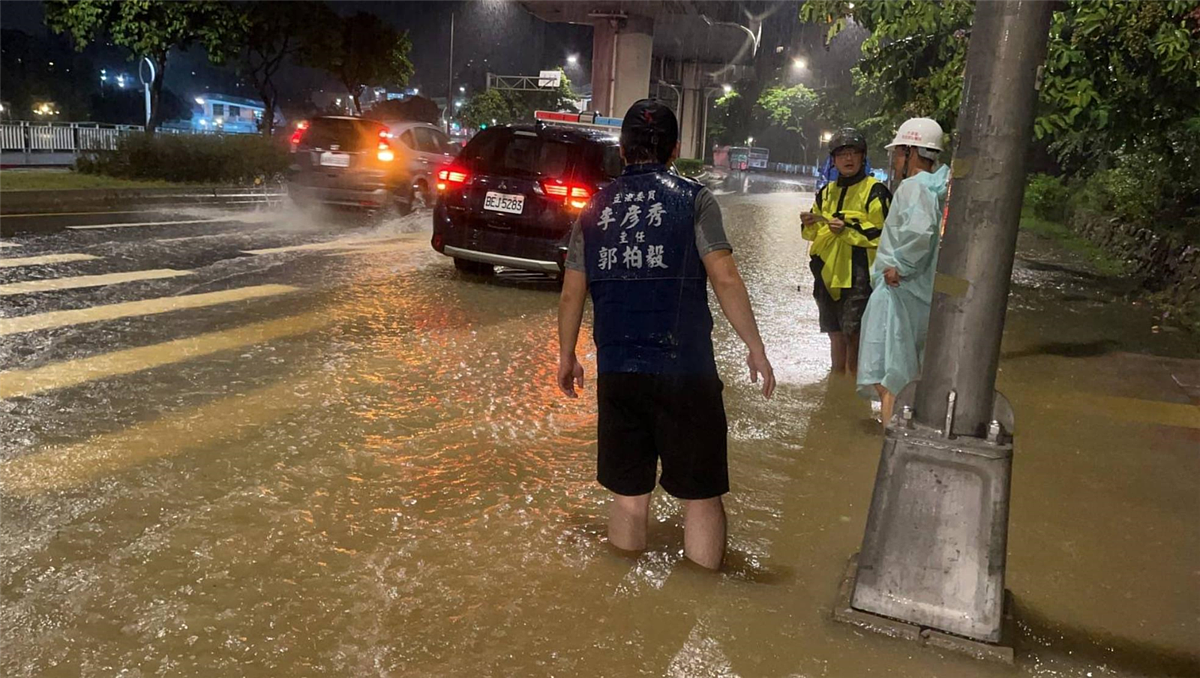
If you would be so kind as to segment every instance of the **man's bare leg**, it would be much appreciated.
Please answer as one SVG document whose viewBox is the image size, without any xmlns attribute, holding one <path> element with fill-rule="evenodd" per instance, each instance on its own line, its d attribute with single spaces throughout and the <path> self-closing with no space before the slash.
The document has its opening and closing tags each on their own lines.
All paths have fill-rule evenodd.
<svg viewBox="0 0 1200 678">
<path fill-rule="evenodd" d="M 891 419 L 894 407 L 895 397 L 891 392 L 880 384 L 875 384 L 874 387 L 880 396 L 881 402 L 881 411 L 883 427 L 887 427 Z"/>
<path fill-rule="evenodd" d="M 720 496 L 711 499 L 695 500 L 683 500 L 684 514 L 684 549 L 686 558 L 708 569 L 716 570 L 720 568 L 724 556 L 726 536 L 726 517 Z"/>
<path fill-rule="evenodd" d="M 857 375 L 859 340 L 859 333 L 845 335 L 846 349 L 846 370 L 852 376 Z"/>
<path fill-rule="evenodd" d="M 633 496 L 614 495 L 614 500 L 610 507 L 610 515 L 608 529 L 609 542 L 615 547 L 628 551 L 640 551 L 646 549 L 648 517 L 651 493 Z"/>
<path fill-rule="evenodd" d="M 845 335 L 840 332 L 832 332 L 828 334 L 830 340 L 831 360 L 831 372 L 839 374 L 846 372 L 847 358 L 847 343 Z"/>
</svg>

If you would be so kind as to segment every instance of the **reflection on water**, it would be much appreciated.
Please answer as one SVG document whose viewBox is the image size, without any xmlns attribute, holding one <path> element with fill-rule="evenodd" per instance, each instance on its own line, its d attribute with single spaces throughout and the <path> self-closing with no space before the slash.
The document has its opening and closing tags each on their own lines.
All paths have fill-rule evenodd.
<svg viewBox="0 0 1200 678">
<path fill-rule="evenodd" d="M 722 198 L 725 216 L 781 384 L 774 400 L 764 403 L 745 375 L 743 350 L 727 324 L 718 320 L 716 338 L 731 427 L 730 554 L 725 572 L 715 577 L 683 560 L 679 506 L 661 493 L 653 500 L 649 550 L 630 558 L 605 544 L 606 495 L 594 482 L 594 355 L 583 356 L 590 389 L 577 401 L 556 392 L 556 284 L 462 278 L 447 261 L 422 247 L 319 260 L 326 287 L 311 301 L 332 319 L 327 328 L 272 346 L 288 360 L 271 362 L 255 351 L 205 364 L 232 385 L 166 411 L 121 423 L 142 433 L 111 443 L 108 469 L 63 489 L 3 494 L 3 675 L 494 676 L 856 676 L 860 675 L 1011 676 L 1015 672 L 832 624 L 828 614 L 846 557 L 858 548 L 880 448 L 871 411 L 846 379 L 827 379 L 828 348 L 807 291 L 811 284 L 795 215 L 812 195 L 753 188 L 761 181 L 743 178 L 752 196 Z M 1197 622 L 1186 597 L 1198 543 L 1185 518 L 1196 501 L 1180 494 L 1188 480 L 1143 457 L 1132 467 L 1112 445 L 1129 431 L 1107 421 L 1085 434 L 1069 417 L 1024 408 L 1015 482 L 1010 586 L 1031 612 L 1022 631 L 1018 675 L 1183 675 L 1197 666 L 1186 647 Z M 1075 389 L 1088 387 L 1070 360 L 1114 358 L 1111 351 L 1050 351 L 1038 322 L 1018 318 L 1001 381 L 1018 407 L 1069 381 Z M 118 409 L 156 395 L 135 384 L 111 387 L 86 407 Z M 1179 549 L 1164 565 L 1131 554 L 1168 539 Z M 1158 433 L 1158 456 L 1183 455 L 1186 443 Z M 1064 346 L 1092 345 L 1079 327 L 1057 340 Z M 1149 544 L 1121 516 L 1160 531 Z M 1124 499 L 1111 510 L 1096 505 L 1109 492 Z M 36 449 L 52 453 L 64 448 L 34 439 Z M 1159 661 L 1140 651 L 1152 636 Z M 1142 632 L 1126 618 L 1150 621 Z M 1094 523 L 1071 511 L 1095 512 Z"/>
</svg>

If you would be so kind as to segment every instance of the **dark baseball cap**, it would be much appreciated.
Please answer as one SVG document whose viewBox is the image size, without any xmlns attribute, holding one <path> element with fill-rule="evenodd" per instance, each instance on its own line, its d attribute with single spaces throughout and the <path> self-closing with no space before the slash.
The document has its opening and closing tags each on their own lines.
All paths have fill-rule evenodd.
<svg viewBox="0 0 1200 678">
<path fill-rule="evenodd" d="M 662 158 L 664 149 L 667 158 L 678 141 L 679 127 L 677 119 L 673 111 L 659 100 L 650 98 L 637 101 L 628 110 L 623 119 L 620 140 L 621 145 L 625 148 L 645 148 L 653 151 Z"/>
</svg>

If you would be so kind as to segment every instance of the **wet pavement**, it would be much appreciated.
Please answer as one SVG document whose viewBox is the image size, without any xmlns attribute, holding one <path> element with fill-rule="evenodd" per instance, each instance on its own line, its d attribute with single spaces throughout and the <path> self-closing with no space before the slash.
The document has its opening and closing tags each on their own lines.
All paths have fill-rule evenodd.
<svg viewBox="0 0 1200 678">
<path fill-rule="evenodd" d="M 194 209 L 152 214 L 62 216 L 64 225 L 134 224 L 0 239 L 0 558 L 0 673 L 9 676 L 1150 676 L 1200 674 L 1200 530 L 1200 357 L 1194 337 L 1154 328 L 1150 310 L 1124 300 L 1125 284 L 1101 279 L 1046 242 L 1023 237 L 998 384 L 1018 412 L 1007 576 L 1018 616 L 1017 667 L 988 664 L 834 623 L 829 616 L 846 560 L 859 546 L 880 448 L 873 412 L 846 380 L 827 378 L 828 351 L 809 293 L 811 281 L 794 213 L 813 199 L 797 182 L 731 177 L 716 190 L 780 383 L 775 399 L 764 403 L 743 372 L 743 350 L 719 315 L 715 337 L 731 426 L 730 552 L 726 572 L 714 576 L 685 564 L 676 502 L 656 495 L 649 551 L 634 560 L 612 553 L 604 543 L 605 495 L 594 482 L 595 392 L 567 401 L 554 389 L 557 285 L 537 276 L 464 277 L 428 246 L 428 214 L 379 225 L 353 225 L 292 211 L 228 213 Z"/>
</svg>

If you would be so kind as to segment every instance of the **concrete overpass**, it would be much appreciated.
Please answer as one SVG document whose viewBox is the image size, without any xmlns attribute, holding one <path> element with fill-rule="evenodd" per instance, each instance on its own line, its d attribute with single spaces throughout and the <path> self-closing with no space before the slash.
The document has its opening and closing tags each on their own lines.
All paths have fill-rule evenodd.
<svg viewBox="0 0 1200 678">
<path fill-rule="evenodd" d="M 527 0 L 521 4 L 531 13 L 548 22 L 593 25 L 592 81 L 593 109 L 605 115 L 620 117 L 634 101 L 649 96 L 651 85 L 670 87 L 677 96 L 676 112 L 681 122 L 681 157 L 702 157 L 708 102 L 723 83 L 735 80 L 757 55 L 761 33 L 761 2 L 733 3 L 710 3 L 676 0 L 634 2 L 620 1 Z"/>
</svg>

